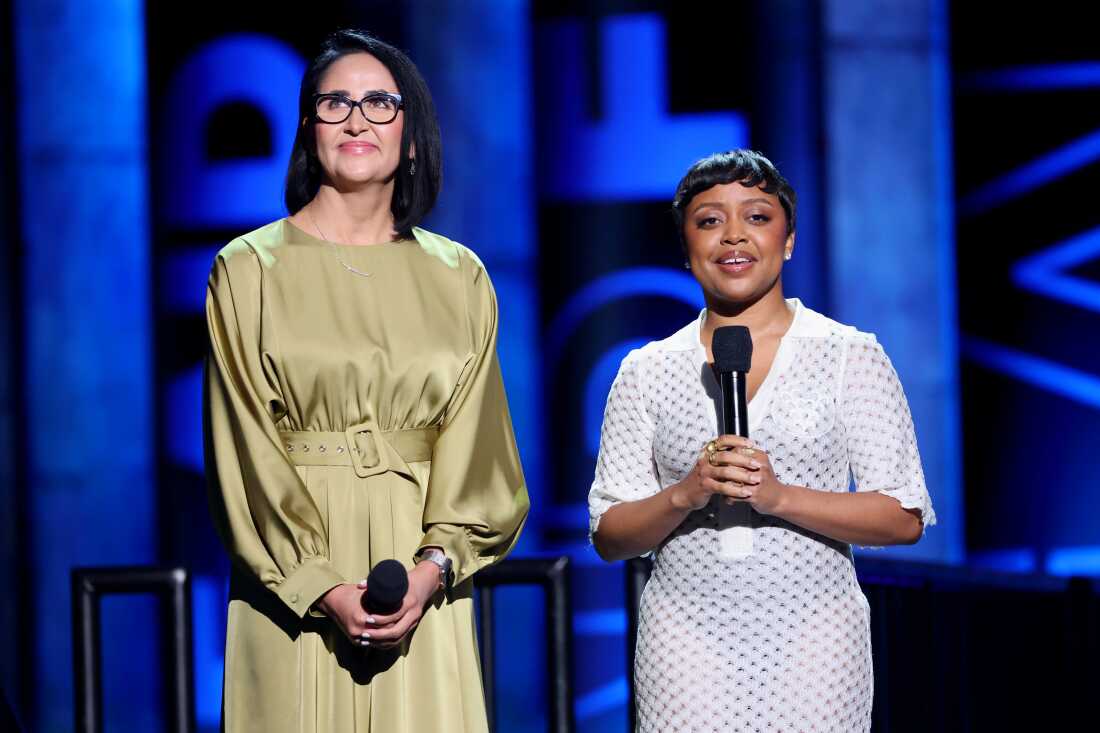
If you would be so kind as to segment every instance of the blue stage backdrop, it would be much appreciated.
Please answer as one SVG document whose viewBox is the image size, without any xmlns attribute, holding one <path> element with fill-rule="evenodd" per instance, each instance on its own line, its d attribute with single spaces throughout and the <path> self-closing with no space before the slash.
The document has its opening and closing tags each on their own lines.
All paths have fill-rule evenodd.
<svg viewBox="0 0 1100 733">
<path fill-rule="evenodd" d="M 24 413 L 25 485 L 4 486 L 4 506 L 22 507 L 28 519 L 27 648 L 34 657 L 22 698 L 37 731 L 67 730 L 72 722 L 66 578 L 73 564 L 184 564 L 193 571 L 197 713 L 202 730 L 218 730 L 228 564 L 209 520 L 202 476 L 200 372 L 206 345 L 202 298 L 213 254 L 231 238 L 283 215 L 281 188 L 295 125 L 297 88 L 306 62 L 328 30 L 361 26 L 410 51 L 436 94 L 445 142 L 444 190 L 428 226 L 479 251 L 496 283 L 501 306 L 500 354 L 534 506 L 521 552 L 570 555 L 575 562 L 576 712 L 580 731 L 627 730 L 623 568 L 600 562 L 588 544 L 586 502 L 606 394 L 621 359 L 630 349 L 675 331 L 701 308 L 700 292 L 683 267 L 669 206 L 675 183 L 695 158 L 742 145 L 762 147 L 791 178 L 807 207 L 787 293 L 882 338 L 907 387 L 941 523 L 922 543 L 895 555 L 953 563 L 967 558 L 999 568 L 1100 574 L 1098 488 L 1089 463 L 1100 424 L 1100 377 L 1094 333 L 1100 311 L 1100 227 L 1088 194 L 1100 180 L 1100 59 L 1084 16 L 1048 21 L 1007 8 L 998 13 L 1005 41 L 990 39 L 981 6 L 940 0 L 783 0 L 710 6 L 703 21 L 696 4 L 651 0 L 604 2 L 338 2 L 312 8 L 114 1 L 93 12 L 78 3 L 17 1 L 15 16 L 16 86 L 66 101 L 76 78 L 82 104 L 42 119 L 20 106 L 18 152 L 23 243 L 18 329 L 1 324 L 20 339 Z M 127 731 L 160 729 L 154 608 L 122 600 L 105 614 L 109 718 Z M 501 730 L 543 731 L 543 623 L 537 592 L 507 591 L 497 608 Z M 145 684 L 124 708 L 125 672 L 135 670 Z"/>
<path fill-rule="evenodd" d="M 1100 348 L 1095 336 L 1100 330 L 1100 215 L 1093 201 L 1100 178 L 1100 58 L 1086 7 L 1061 7 L 1057 14 L 1036 14 L 1013 4 L 998 12 L 998 33 L 990 37 L 987 14 L 973 4 L 957 3 L 953 11 L 956 84 L 955 132 L 959 198 L 959 241 L 958 254 L 967 494 L 970 554 L 973 562 L 998 568 L 1066 574 L 1100 574 L 1100 482 L 1096 477 L 1096 436 L 1100 434 Z"/>
<path fill-rule="evenodd" d="M 93 5 L 65 0 L 49 4 L 20 0 L 4 10 L 13 13 L 16 89 L 7 109 L 17 128 L 23 257 L 21 263 L 22 348 L 16 351 L 22 377 L 21 466 L 26 545 L 16 551 L 28 585 L 12 592 L 6 603 L 20 609 L 19 632 L 26 640 L 25 724 L 46 732 L 72 730 L 72 636 L 68 586 L 71 566 L 145 564 L 157 562 L 157 500 L 152 433 L 153 396 L 149 264 L 146 97 L 142 1 L 123 0 Z M 104 708 L 106 724 L 117 730 L 150 730 L 162 727 L 155 602 L 149 597 L 115 597 L 103 604 Z"/>
<path fill-rule="evenodd" d="M 18 276 L 21 253 L 19 230 L 20 217 L 16 161 L 18 146 L 7 144 L 0 149 L 0 256 L 10 265 L 0 272 L 0 355 L 0 437 L 0 587 L 23 589 L 27 563 L 17 560 L 28 536 L 26 519 L 15 487 L 21 483 L 18 456 L 19 446 L 24 445 L 17 427 L 20 411 L 20 363 L 10 356 L 19 353 L 21 280 Z M 29 639 L 20 629 L 20 612 L 16 604 L 4 604 L 0 609 L 0 646 L 6 653 L 0 654 L 0 691 L 10 699 L 18 697 L 24 676 L 17 661 L 31 658 Z M 15 80 L 14 51 L 12 45 L 12 17 L 4 16 L 0 21 L 0 48 L 5 49 L 0 60 L 0 92 L 9 98 L 14 98 Z M 10 141 L 15 138 L 16 125 L 10 115 L 0 118 L 0 140 Z"/>
</svg>

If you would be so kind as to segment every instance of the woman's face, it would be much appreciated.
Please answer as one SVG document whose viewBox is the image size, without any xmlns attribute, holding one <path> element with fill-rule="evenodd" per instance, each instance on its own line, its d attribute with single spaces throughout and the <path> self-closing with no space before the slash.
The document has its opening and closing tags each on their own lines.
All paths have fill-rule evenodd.
<svg viewBox="0 0 1100 733">
<path fill-rule="evenodd" d="M 398 111 L 396 118 L 390 124 L 369 123 L 358 108 L 353 108 L 347 120 L 336 124 L 314 123 L 317 155 L 327 180 L 341 190 L 353 189 L 365 183 L 391 181 L 400 161 L 400 149 L 403 131 L 404 111 Z M 376 58 L 366 53 L 353 53 L 344 56 L 332 63 L 321 78 L 317 91 L 321 94 L 338 93 L 357 102 L 373 92 L 381 91 L 398 94 L 398 88 L 389 70 Z"/>
<path fill-rule="evenodd" d="M 788 235 L 786 215 L 777 196 L 765 192 L 759 187 L 747 187 L 734 182 L 715 186 L 696 195 L 687 205 L 684 212 L 684 235 L 690 268 L 707 295 L 707 300 L 742 305 L 757 301 L 771 290 L 779 281 L 785 254 L 793 249 L 794 234 Z"/>
</svg>

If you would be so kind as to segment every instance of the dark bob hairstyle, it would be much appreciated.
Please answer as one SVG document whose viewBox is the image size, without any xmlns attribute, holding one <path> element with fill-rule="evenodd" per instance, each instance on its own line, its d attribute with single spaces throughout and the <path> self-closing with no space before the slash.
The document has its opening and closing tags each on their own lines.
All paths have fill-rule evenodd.
<svg viewBox="0 0 1100 733">
<path fill-rule="evenodd" d="M 678 184 L 673 202 L 673 210 L 679 235 L 683 244 L 684 210 L 696 195 L 715 186 L 737 182 L 746 187 L 759 187 L 767 193 L 776 195 L 786 215 L 788 235 L 795 231 L 796 215 L 796 197 L 793 188 L 772 163 L 762 153 L 745 149 L 736 149 L 730 151 L 713 154 L 696 162 Z"/>
<path fill-rule="evenodd" d="M 285 185 L 285 205 L 292 215 L 316 197 L 323 174 L 316 152 L 314 95 L 325 72 L 337 60 L 352 53 L 366 53 L 378 59 L 391 73 L 403 100 L 404 126 L 391 206 L 396 233 L 401 237 L 410 237 L 412 231 L 434 206 L 441 185 L 442 147 L 439 127 L 434 105 L 425 81 L 411 60 L 402 51 L 359 30 L 338 30 L 323 42 L 320 52 L 309 65 L 301 82 L 298 106 L 299 125 L 292 149 Z M 410 169 L 410 152 L 415 149 L 415 176 Z"/>
</svg>

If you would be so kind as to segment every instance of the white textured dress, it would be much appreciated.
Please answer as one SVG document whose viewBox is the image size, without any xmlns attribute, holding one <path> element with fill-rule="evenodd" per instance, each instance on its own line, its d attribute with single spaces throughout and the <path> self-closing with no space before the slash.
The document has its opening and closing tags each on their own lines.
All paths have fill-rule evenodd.
<svg viewBox="0 0 1100 733">
<path fill-rule="evenodd" d="M 716 499 L 688 516 L 654 553 L 653 573 L 642 597 L 635 668 L 639 731 L 869 731 L 873 686 L 868 604 L 857 582 L 850 546 L 757 512 L 744 503 L 729 507 Z M 874 336 L 840 324 L 790 299 L 795 319 L 781 342 L 770 371 L 749 404 L 750 436 L 768 452 L 779 481 L 825 491 L 848 492 L 853 479 L 858 491 L 879 491 L 920 512 L 925 526 L 936 522 L 925 484 L 910 411 L 896 372 Z M 680 480 L 690 472 L 705 443 L 716 435 L 718 387 L 699 337 L 704 314 L 670 337 L 631 352 L 624 360 L 608 397 L 595 476 L 588 500 L 593 533 L 606 509 L 617 503 L 643 499 Z"/>
</svg>

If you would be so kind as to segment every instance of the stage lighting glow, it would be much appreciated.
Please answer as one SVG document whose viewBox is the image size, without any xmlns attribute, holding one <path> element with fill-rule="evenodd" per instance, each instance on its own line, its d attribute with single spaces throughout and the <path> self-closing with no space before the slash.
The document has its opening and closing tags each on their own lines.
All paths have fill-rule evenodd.
<svg viewBox="0 0 1100 733">
<path fill-rule="evenodd" d="M 1015 284 L 1024 289 L 1077 306 L 1100 312 L 1100 284 L 1068 273 L 1072 268 L 1100 257 L 1100 226 L 1058 243 L 1036 254 L 1019 261 L 1012 267 L 1012 279 Z"/>
<path fill-rule="evenodd" d="M 735 111 L 672 115 L 668 111 L 667 57 L 664 20 L 657 14 L 613 15 L 599 21 L 601 116 L 594 121 L 585 109 L 584 28 L 579 19 L 547 23 L 539 37 L 545 48 L 552 50 L 555 72 L 542 94 L 553 101 L 546 127 L 546 144 L 555 152 L 545 160 L 549 166 L 540 182 L 545 197 L 562 200 L 668 200 L 683 172 L 696 160 L 716 151 L 748 146 L 749 126 L 745 115 Z"/>
</svg>

